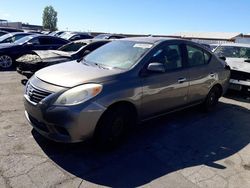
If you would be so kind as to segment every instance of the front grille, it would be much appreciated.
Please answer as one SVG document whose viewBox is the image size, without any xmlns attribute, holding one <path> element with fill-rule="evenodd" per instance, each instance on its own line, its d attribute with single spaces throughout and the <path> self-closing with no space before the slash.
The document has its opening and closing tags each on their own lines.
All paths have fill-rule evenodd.
<svg viewBox="0 0 250 188">
<path fill-rule="evenodd" d="M 53 93 L 46 91 L 45 91 L 37 88 L 33 86 L 29 83 L 28 84 L 26 88 L 26 95 L 29 97 L 30 101 L 35 102 L 33 103 L 38 103 L 45 98 L 51 94 Z"/>
<path fill-rule="evenodd" d="M 231 71 L 231 79 L 239 80 L 243 80 L 244 81 L 250 80 L 250 73 L 240 71 L 232 70 Z"/>
</svg>

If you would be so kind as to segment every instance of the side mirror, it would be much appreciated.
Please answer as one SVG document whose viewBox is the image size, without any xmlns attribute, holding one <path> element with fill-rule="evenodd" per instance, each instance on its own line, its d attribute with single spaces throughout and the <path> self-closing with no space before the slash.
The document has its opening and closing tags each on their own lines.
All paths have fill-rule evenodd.
<svg viewBox="0 0 250 188">
<path fill-rule="evenodd" d="M 218 58 L 222 59 L 220 60 L 226 61 L 226 57 L 222 56 Z"/>
<path fill-rule="evenodd" d="M 246 60 L 243 61 L 249 63 L 250 63 L 250 59 L 246 59 Z"/>
<path fill-rule="evenodd" d="M 89 50 L 87 50 L 83 53 L 83 57 L 84 56 L 88 55 L 91 51 Z"/>
<path fill-rule="evenodd" d="M 149 64 L 147 68 L 147 70 L 155 72 L 159 72 L 164 73 L 165 72 L 165 68 L 163 64 L 161 63 L 155 62 L 153 62 Z"/>
<path fill-rule="evenodd" d="M 29 46 L 33 46 L 33 43 L 29 42 L 28 42 L 24 45 Z"/>
</svg>

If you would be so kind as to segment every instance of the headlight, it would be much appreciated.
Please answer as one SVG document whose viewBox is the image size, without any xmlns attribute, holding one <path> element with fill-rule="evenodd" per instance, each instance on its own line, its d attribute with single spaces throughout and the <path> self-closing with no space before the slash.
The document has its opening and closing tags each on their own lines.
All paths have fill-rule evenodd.
<svg viewBox="0 0 250 188">
<path fill-rule="evenodd" d="M 55 102 L 54 104 L 57 105 L 74 105 L 85 102 L 86 101 L 94 97 L 99 94 L 102 90 L 102 85 L 98 84 L 83 84 L 85 85 L 81 85 L 68 90 L 61 94 Z"/>
</svg>

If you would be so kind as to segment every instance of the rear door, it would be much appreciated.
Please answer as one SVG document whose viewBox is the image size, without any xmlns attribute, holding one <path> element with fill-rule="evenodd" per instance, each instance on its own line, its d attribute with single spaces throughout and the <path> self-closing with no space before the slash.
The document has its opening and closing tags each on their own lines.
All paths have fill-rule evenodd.
<svg viewBox="0 0 250 188">
<path fill-rule="evenodd" d="M 188 61 L 188 67 L 190 78 L 190 83 L 189 90 L 188 99 L 190 103 L 197 102 L 204 100 L 208 93 L 211 87 L 216 80 L 217 74 L 214 70 L 215 70 L 210 64 L 212 57 L 211 53 L 193 44 L 187 44 L 186 47 L 186 53 Z"/>
<path fill-rule="evenodd" d="M 166 43 L 157 49 L 154 54 L 150 59 L 146 66 L 150 63 L 155 62 L 162 63 L 165 67 L 165 73 L 147 71 L 147 76 L 144 77 L 143 82 L 143 88 L 142 111 L 142 118 L 146 118 L 152 116 L 180 107 L 188 103 L 187 98 L 189 84 L 188 80 L 189 80 L 188 70 L 185 68 L 184 57 L 182 52 L 183 48 L 181 43 Z"/>
</svg>

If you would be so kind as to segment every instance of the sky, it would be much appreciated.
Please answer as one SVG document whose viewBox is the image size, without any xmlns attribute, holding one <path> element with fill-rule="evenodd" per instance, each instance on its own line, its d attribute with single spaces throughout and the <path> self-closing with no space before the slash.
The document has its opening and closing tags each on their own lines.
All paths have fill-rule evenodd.
<svg viewBox="0 0 250 188">
<path fill-rule="evenodd" d="M 0 0 L 0 19 L 6 19 L 12 21 L 20 21 L 25 23 L 42 25 L 42 13 L 45 6 L 52 5 L 58 13 L 58 28 L 61 30 L 88 31 L 135 34 L 172 34 L 180 32 L 233 32 L 250 33 L 250 16 L 249 12 L 250 2 L 249 0 L 165 0 L 70 0 Z"/>
</svg>

